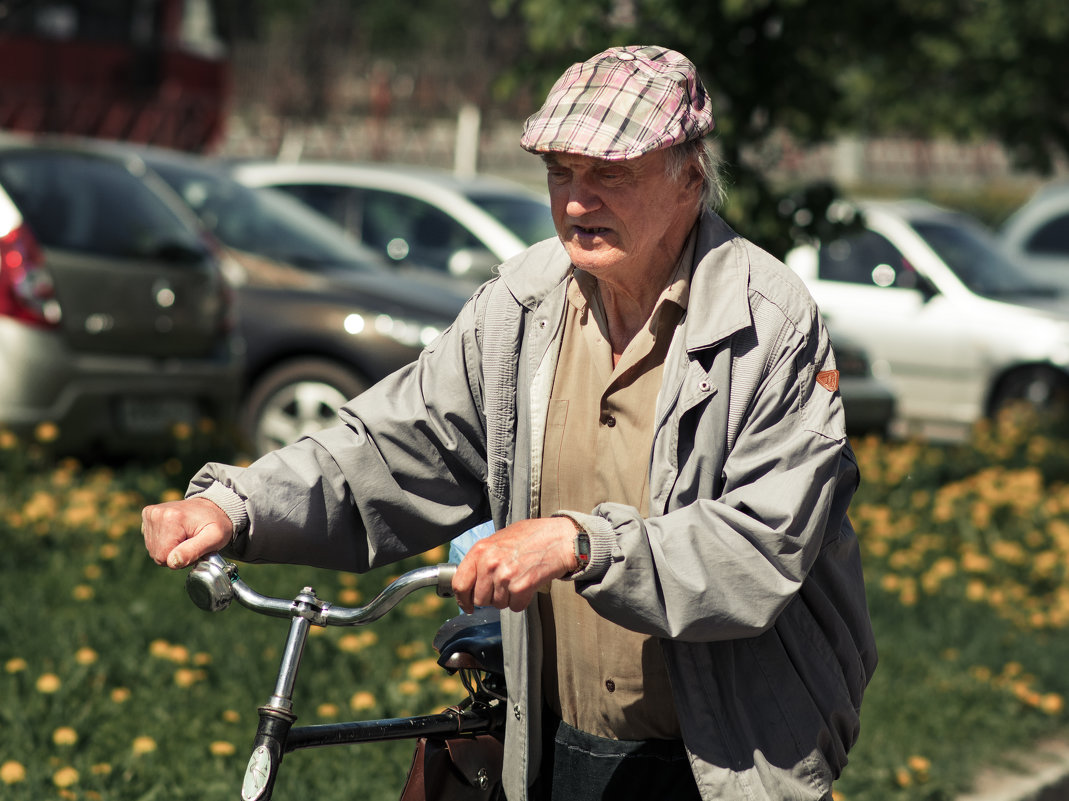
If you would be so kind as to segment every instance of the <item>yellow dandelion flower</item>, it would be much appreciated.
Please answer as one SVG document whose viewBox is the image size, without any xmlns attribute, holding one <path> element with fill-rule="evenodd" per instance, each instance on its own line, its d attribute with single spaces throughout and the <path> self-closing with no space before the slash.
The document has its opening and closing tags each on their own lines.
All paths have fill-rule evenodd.
<svg viewBox="0 0 1069 801">
<path fill-rule="evenodd" d="M 132 750 L 135 756 L 139 756 L 154 752 L 157 748 L 157 743 L 151 736 L 137 736 L 132 743 Z"/>
<path fill-rule="evenodd" d="M 344 588 L 338 592 L 339 603 L 348 606 L 354 606 L 359 604 L 362 599 L 362 595 L 358 590 L 351 588 Z"/>
<path fill-rule="evenodd" d="M 965 595 L 968 600 L 975 602 L 981 602 L 987 597 L 987 587 L 982 581 L 974 579 L 969 581 L 966 586 Z"/>
<path fill-rule="evenodd" d="M 75 654 L 75 662 L 81 665 L 89 665 L 95 663 L 98 658 L 97 652 L 91 648 L 87 647 L 81 647 Z"/>
<path fill-rule="evenodd" d="M 336 718 L 339 713 L 339 709 L 337 705 L 333 703 L 322 703 L 317 707 L 316 712 L 320 718 Z"/>
<path fill-rule="evenodd" d="M 211 654 L 204 652 L 199 652 L 193 655 L 192 660 L 194 665 L 202 667 L 211 664 L 212 660 Z"/>
<path fill-rule="evenodd" d="M 21 672 L 28 668 L 28 664 L 25 659 L 18 657 L 9 659 L 5 664 L 5 671 L 10 674 Z"/>
<path fill-rule="evenodd" d="M 911 772 L 905 768 L 900 768 L 895 771 L 894 778 L 896 785 L 903 788 L 911 786 L 913 779 Z"/>
<path fill-rule="evenodd" d="M 190 660 L 190 654 L 187 647 L 180 645 L 172 645 L 168 650 L 165 658 L 176 664 L 187 664 Z"/>
<path fill-rule="evenodd" d="M 931 763 L 929 759 L 920 755 L 912 755 L 907 759 L 907 764 L 909 768 L 921 782 L 927 780 L 931 767 Z"/>
<path fill-rule="evenodd" d="M 207 673 L 202 670 L 196 670 L 188 668 L 180 668 L 174 672 L 174 681 L 177 686 L 184 688 L 188 688 L 200 681 L 205 680 Z"/>
<path fill-rule="evenodd" d="M 106 543 L 100 546 L 99 551 L 100 558 L 107 560 L 115 559 L 119 553 L 119 547 L 113 543 Z"/>
<path fill-rule="evenodd" d="M 420 689 L 420 685 L 418 682 L 411 680 L 405 680 L 399 683 L 398 688 L 399 692 L 404 695 L 414 695 L 418 693 Z"/>
<path fill-rule="evenodd" d="M 436 612 L 442 605 L 446 603 L 445 599 L 440 596 L 433 594 L 428 594 L 423 596 L 418 600 L 408 604 L 407 613 L 413 616 L 427 616 Z"/>
<path fill-rule="evenodd" d="M 230 756 L 237 752 L 234 745 L 227 741 L 213 741 L 209 747 L 210 753 L 215 756 Z"/>
<path fill-rule="evenodd" d="M 410 678 L 416 680 L 422 680 L 438 672 L 440 668 L 435 658 L 427 658 L 414 662 L 409 665 L 407 672 Z"/>
<path fill-rule="evenodd" d="M 183 441 L 188 440 L 191 438 L 193 430 L 190 424 L 183 422 L 178 422 L 172 428 L 172 435 L 176 440 Z"/>
<path fill-rule="evenodd" d="M 92 775 L 101 776 L 110 775 L 113 769 L 109 763 L 97 763 L 91 766 L 90 771 Z"/>
<path fill-rule="evenodd" d="M 1002 675 L 1009 677 L 1015 677 L 1021 675 L 1024 669 L 1022 664 L 1016 661 L 1012 661 L 1005 664 L 1003 668 Z"/>
<path fill-rule="evenodd" d="M 184 498 L 184 494 L 178 490 L 174 489 L 167 489 L 162 492 L 160 498 L 160 502 L 166 502 L 182 500 Z"/>
<path fill-rule="evenodd" d="M 448 695 L 457 695 L 464 692 L 463 684 L 459 677 L 455 675 L 450 675 L 443 673 L 439 673 L 434 680 L 436 685 L 439 690 Z"/>
<path fill-rule="evenodd" d="M 0 450 L 12 450 L 17 444 L 17 439 L 12 432 L 5 430 L 0 430 Z"/>
<path fill-rule="evenodd" d="M 77 783 L 79 779 L 79 773 L 75 768 L 68 766 L 60 769 L 53 775 L 53 783 L 60 788 L 67 788 Z"/>
<path fill-rule="evenodd" d="M 124 703 L 130 699 L 132 693 L 127 687 L 116 687 L 111 691 L 110 696 L 111 700 L 115 703 Z"/>
<path fill-rule="evenodd" d="M 159 658 L 166 658 L 169 652 L 171 647 L 170 643 L 162 639 L 156 639 L 149 644 L 149 652 L 151 656 Z"/>
<path fill-rule="evenodd" d="M 1051 715 L 1057 715 L 1061 714 L 1064 708 L 1064 699 L 1060 694 L 1054 693 L 1048 693 L 1043 695 L 1040 700 L 1039 707 L 1045 713 Z"/>
<path fill-rule="evenodd" d="M 37 680 L 35 685 L 38 692 L 49 694 L 57 692 L 60 688 L 62 683 L 59 677 L 52 673 L 47 673 L 41 675 Z"/>
<path fill-rule="evenodd" d="M 228 709 L 223 712 L 222 717 L 225 722 L 232 723 L 238 723 L 241 719 L 241 714 L 237 711 L 232 709 Z"/>
<path fill-rule="evenodd" d="M 24 781 L 26 777 L 26 768 L 20 763 L 13 760 L 7 760 L 0 767 L 0 781 L 7 785 L 18 783 Z"/>
<path fill-rule="evenodd" d="M 403 660 L 410 660 L 423 651 L 423 642 L 417 641 L 397 646 L 396 651 L 396 655 Z"/>
<path fill-rule="evenodd" d="M 65 746 L 74 745 L 78 740 L 77 732 L 71 727 L 67 726 L 57 728 L 53 733 L 52 738 L 55 745 Z"/>
<path fill-rule="evenodd" d="M 346 634 L 339 638 L 338 643 L 339 649 L 345 652 L 354 653 L 371 646 L 377 643 L 379 637 L 374 632 L 368 630 L 357 633 L 352 633 Z"/>
<path fill-rule="evenodd" d="M 368 691 L 359 691 L 354 694 L 350 700 L 350 707 L 356 711 L 361 711 L 373 708 L 376 704 L 376 700 L 373 694 Z"/>
<path fill-rule="evenodd" d="M 59 436 L 59 428 L 54 423 L 48 422 L 42 422 L 36 426 L 34 433 L 35 438 L 38 442 L 45 443 L 50 443 L 56 441 Z"/>
<path fill-rule="evenodd" d="M 84 584 L 79 584 L 74 587 L 72 591 L 72 598 L 77 601 L 84 601 L 91 600 L 94 596 L 95 592 L 92 586 Z"/>
<path fill-rule="evenodd" d="M 961 557 L 961 565 L 964 570 L 968 572 L 979 573 L 987 572 L 991 569 L 992 561 L 988 556 L 969 550 L 963 553 Z"/>
</svg>

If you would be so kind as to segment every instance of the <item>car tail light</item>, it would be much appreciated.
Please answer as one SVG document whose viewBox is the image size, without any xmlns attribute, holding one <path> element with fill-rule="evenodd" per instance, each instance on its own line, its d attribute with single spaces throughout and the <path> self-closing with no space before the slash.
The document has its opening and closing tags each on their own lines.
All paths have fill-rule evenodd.
<svg viewBox="0 0 1069 801">
<path fill-rule="evenodd" d="M 61 316 L 59 303 L 56 299 L 52 280 L 43 267 L 43 256 L 39 245 L 27 226 L 22 224 L 0 237 L 0 314 L 33 324 L 46 327 L 57 327 Z"/>
</svg>

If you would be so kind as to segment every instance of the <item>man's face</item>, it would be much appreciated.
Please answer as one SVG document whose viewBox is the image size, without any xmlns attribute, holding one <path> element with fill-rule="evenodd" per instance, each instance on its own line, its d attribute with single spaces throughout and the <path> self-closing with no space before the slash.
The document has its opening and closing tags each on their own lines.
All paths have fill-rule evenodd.
<svg viewBox="0 0 1069 801">
<path fill-rule="evenodd" d="M 657 274 L 675 264 L 689 231 L 697 217 L 701 180 L 694 165 L 688 165 L 674 181 L 666 176 L 664 151 L 654 151 L 638 158 L 622 161 L 607 161 L 586 156 L 552 153 L 545 156 L 552 213 L 556 230 L 575 266 L 589 272 L 601 280 L 623 282 L 642 279 L 643 275 Z"/>
</svg>

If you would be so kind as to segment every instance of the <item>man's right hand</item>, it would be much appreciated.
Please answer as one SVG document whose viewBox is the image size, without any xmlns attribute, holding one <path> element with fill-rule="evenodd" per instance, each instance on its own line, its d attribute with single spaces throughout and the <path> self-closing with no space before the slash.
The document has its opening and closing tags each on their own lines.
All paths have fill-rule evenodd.
<svg viewBox="0 0 1069 801">
<path fill-rule="evenodd" d="M 233 537 L 233 525 L 230 519 L 220 507 L 207 499 L 194 497 L 185 500 L 168 502 L 145 507 L 142 513 L 142 531 L 148 552 L 156 563 L 175 569 L 183 568 L 202 556 L 218 551 L 230 543 Z"/>
</svg>

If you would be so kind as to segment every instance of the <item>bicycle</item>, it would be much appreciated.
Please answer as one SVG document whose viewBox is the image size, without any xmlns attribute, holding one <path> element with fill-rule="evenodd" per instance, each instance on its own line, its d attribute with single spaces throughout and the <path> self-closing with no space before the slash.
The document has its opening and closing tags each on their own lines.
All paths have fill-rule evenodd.
<svg viewBox="0 0 1069 801">
<path fill-rule="evenodd" d="M 486 734 L 503 735 L 506 701 L 499 626 L 496 609 L 486 609 L 448 619 L 434 637 L 433 646 L 439 654 L 438 662 L 447 672 L 459 675 L 468 697 L 439 713 L 407 717 L 296 726 L 293 697 L 299 667 L 311 626 L 360 626 L 379 620 L 411 592 L 433 586 L 441 597 L 452 597 L 451 581 L 457 565 L 447 564 L 413 569 L 394 580 L 365 606 L 352 608 L 336 606 L 317 597 L 313 588 L 305 586 L 292 601 L 259 594 L 239 577 L 237 566 L 214 554 L 199 560 L 187 574 L 186 589 L 192 601 L 204 611 L 216 612 L 226 609 L 234 598 L 245 608 L 272 617 L 291 619 L 273 693 L 259 710 L 257 730 L 242 784 L 241 801 L 270 801 L 284 754 L 305 748 L 423 738 L 445 738 Z M 470 778 L 480 790 L 487 790 L 492 780 L 486 768 L 479 768 Z"/>
</svg>

